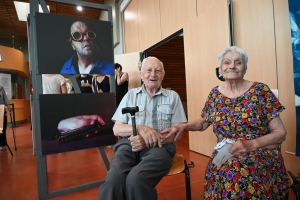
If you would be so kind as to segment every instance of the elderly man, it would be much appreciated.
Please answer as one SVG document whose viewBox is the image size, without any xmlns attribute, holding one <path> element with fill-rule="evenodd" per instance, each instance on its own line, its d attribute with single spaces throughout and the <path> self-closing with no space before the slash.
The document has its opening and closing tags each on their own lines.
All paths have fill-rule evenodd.
<svg viewBox="0 0 300 200">
<path fill-rule="evenodd" d="M 163 89 L 161 86 L 165 73 L 162 62 L 154 57 L 149 57 L 143 60 L 141 71 L 141 77 L 144 83 L 141 87 L 129 90 L 122 100 L 112 119 L 116 122 L 113 128 L 115 135 L 123 138 L 114 146 L 114 155 L 109 172 L 104 183 L 100 188 L 100 200 L 108 200 L 157 200 L 157 193 L 155 187 L 163 177 L 167 174 L 171 167 L 173 157 L 176 152 L 176 146 L 173 144 L 174 138 L 165 139 L 164 135 L 160 134 L 161 131 L 176 124 L 187 122 L 182 104 L 178 94 L 174 91 Z M 133 136 L 132 123 L 130 114 L 121 114 L 122 108 L 139 106 L 139 112 L 136 113 L 137 136 Z"/>
<path fill-rule="evenodd" d="M 91 30 L 87 24 L 81 21 L 77 21 L 72 24 L 70 29 L 71 35 L 69 40 L 72 47 L 76 52 L 68 61 L 66 61 L 61 70 L 60 74 L 114 74 L 114 67 L 113 63 L 106 60 L 102 58 L 102 57 L 98 51 L 99 47 L 95 41 L 96 37 L 96 33 L 92 30 Z"/>
</svg>

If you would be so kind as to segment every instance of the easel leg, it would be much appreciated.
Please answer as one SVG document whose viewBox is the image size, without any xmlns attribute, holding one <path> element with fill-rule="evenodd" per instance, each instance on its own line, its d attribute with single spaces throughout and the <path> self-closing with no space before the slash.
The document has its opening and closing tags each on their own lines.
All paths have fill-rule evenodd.
<svg viewBox="0 0 300 200">
<path fill-rule="evenodd" d="M 15 120 L 13 120 L 12 115 L 10 112 L 10 117 L 12 132 L 14 141 L 15 149 L 16 150 L 17 150 L 15 136 L 14 129 L 15 125 L 13 124 L 15 124 Z"/>
<path fill-rule="evenodd" d="M 12 156 L 13 156 L 13 154 L 8 144 L 6 142 L 6 145 Z"/>
</svg>

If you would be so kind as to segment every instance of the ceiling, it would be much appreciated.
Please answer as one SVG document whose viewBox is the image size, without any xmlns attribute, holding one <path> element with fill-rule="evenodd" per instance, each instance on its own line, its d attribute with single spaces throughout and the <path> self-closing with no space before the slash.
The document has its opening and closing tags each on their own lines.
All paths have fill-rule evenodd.
<svg viewBox="0 0 300 200">
<path fill-rule="evenodd" d="M 25 21 L 19 21 L 14 4 L 14 0 L 0 0 L 0 41 L 10 40 L 14 42 L 27 42 L 27 26 Z M 50 8 L 50 14 L 57 14 L 67 16 L 73 16 L 92 19 L 99 19 L 100 13 L 101 12 L 99 9 L 91 8 L 84 7 L 82 11 L 77 11 L 76 5 L 66 4 L 54 2 L 55 1 L 45 1 Z M 81 1 L 103 4 L 104 0 L 83 0 Z M 29 0 L 16 0 L 22 2 L 29 2 Z"/>
</svg>

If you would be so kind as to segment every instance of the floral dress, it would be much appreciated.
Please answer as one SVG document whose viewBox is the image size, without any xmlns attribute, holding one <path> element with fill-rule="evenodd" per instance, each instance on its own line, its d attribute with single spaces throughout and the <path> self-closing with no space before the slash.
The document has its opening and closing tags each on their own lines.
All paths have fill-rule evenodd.
<svg viewBox="0 0 300 200">
<path fill-rule="evenodd" d="M 271 150 L 265 149 L 261 149 L 242 154 L 236 154 L 218 168 L 212 161 L 217 152 L 213 152 L 212 157 L 207 166 L 204 184 L 204 199 L 284 199 L 290 185 L 290 182 L 284 164 L 283 158 L 279 147 Z M 218 139 L 218 142 L 225 138 L 230 138 L 234 140 L 252 140 L 263 136 L 270 133 L 268 124 L 285 109 L 271 91 L 268 86 L 262 83 L 254 82 L 252 86 L 242 95 L 236 98 L 229 98 L 220 93 L 217 87 L 213 88 L 206 101 L 202 113 L 202 118 L 206 120 L 213 125 L 213 130 Z"/>
</svg>

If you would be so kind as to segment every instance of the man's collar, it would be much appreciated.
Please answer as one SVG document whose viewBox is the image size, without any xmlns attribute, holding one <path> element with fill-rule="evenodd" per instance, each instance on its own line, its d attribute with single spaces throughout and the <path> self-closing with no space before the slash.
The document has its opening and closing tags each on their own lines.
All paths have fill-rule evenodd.
<svg viewBox="0 0 300 200">
<path fill-rule="evenodd" d="M 104 67 L 103 62 L 102 56 L 98 53 L 97 54 L 95 61 L 96 61 L 93 67 L 90 72 L 90 74 L 93 74 L 94 71 L 97 75 L 98 71 L 99 70 L 95 70 L 95 68 L 102 68 Z M 72 63 L 72 64 L 74 67 L 76 72 L 79 73 L 78 58 L 78 56 L 76 52 L 73 56 Z"/>
<path fill-rule="evenodd" d="M 161 94 L 165 96 L 167 96 L 166 90 L 164 89 L 160 86 L 159 90 L 156 92 L 154 96 L 156 95 L 160 95 Z M 146 94 L 147 94 L 144 83 L 141 87 L 137 88 L 136 93 L 136 94 L 142 92 Z"/>
</svg>

